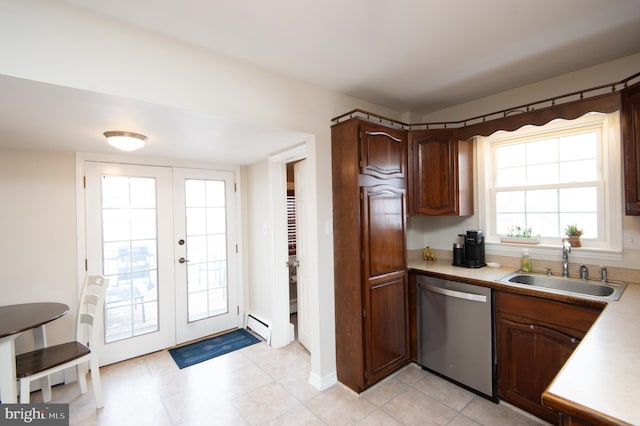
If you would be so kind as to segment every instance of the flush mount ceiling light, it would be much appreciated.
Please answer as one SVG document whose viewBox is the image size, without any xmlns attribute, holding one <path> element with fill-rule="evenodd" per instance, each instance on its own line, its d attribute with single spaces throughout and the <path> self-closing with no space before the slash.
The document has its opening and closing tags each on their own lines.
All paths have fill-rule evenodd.
<svg viewBox="0 0 640 426">
<path fill-rule="evenodd" d="M 108 131 L 103 133 L 106 138 L 108 143 L 118 149 L 125 151 L 133 151 L 142 148 L 147 140 L 147 136 L 133 132 L 119 131 Z"/>
</svg>

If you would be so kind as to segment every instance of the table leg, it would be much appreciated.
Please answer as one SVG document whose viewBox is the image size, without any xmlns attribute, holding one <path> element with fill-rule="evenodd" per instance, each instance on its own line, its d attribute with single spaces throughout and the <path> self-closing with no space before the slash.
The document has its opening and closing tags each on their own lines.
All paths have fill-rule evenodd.
<svg viewBox="0 0 640 426">
<path fill-rule="evenodd" d="M 41 349 L 45 347 L 46 347 L 46 334 L 45 327 L 46 326 L 42 325 L 38 327 L 37 327 L 32 330 L 33 332 L 34 344 L 36 349 Z"/>
<path fill-rule="evenodd" d="M 14 341 L 17 336 L 9 336 L 4 338 L 0 338 L 0 399 L 2 403 L 17 403 L 16 373 L 15 356 L 15 346 Z"/>
<path fill-rule="evenodd" d="M 45 324 L 33 329 L 33 334 L 35 349 L 41 349 L 47 347 L 46 338 L 46 333 Z M 40 385 L 42 392 L 44 402 L 49 402 L 51 399 L 51 376 L 46 376 L 40 379 Z"/>
</svg>

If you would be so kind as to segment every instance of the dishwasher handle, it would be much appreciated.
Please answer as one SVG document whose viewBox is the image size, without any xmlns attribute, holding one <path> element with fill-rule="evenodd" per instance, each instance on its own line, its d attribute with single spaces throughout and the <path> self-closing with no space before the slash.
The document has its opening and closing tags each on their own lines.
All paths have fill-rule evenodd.
<svg viewBox="0 0 640 426">
<path fill-rule="evenodd" d="M 427 284 L 421 283 L 420 285 L 421 289 L 446 296 L 451 297 L 472 301 L 487 303 L 487 296 L 470 293 L 462 292 L 439 287 Z"/>
</svg>

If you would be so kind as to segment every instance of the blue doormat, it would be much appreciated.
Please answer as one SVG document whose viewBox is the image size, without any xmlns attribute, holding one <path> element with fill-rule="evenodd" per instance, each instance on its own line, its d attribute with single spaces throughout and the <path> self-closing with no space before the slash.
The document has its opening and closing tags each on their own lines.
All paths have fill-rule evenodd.
<svg viewBox="0 0 640 426">
<path fill-rule="evenodd" d="M 170 349 L 169 352 L 180 369 L 208 360 L 213 358 L 254 344 L 260 342 L 260 340 L 244 329 L 238 329 L 232 332 L 210 338 L 184 346 Z"/>
</svg>

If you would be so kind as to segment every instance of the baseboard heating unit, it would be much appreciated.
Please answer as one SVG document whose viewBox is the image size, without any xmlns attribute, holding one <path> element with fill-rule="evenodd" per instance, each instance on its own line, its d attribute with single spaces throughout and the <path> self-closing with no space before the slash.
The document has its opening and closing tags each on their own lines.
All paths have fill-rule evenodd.
<svg viewBox="0 0 640 426">
<path fill-rule="evenodd" d="M 271 332 L 271 326 L 269 323 L 258 318 L 253 314 L 247 314 L 246 323 L 246 328 L 251 330 L 256 333 L 266 341 L 270 346 Z"/>
</svg>

